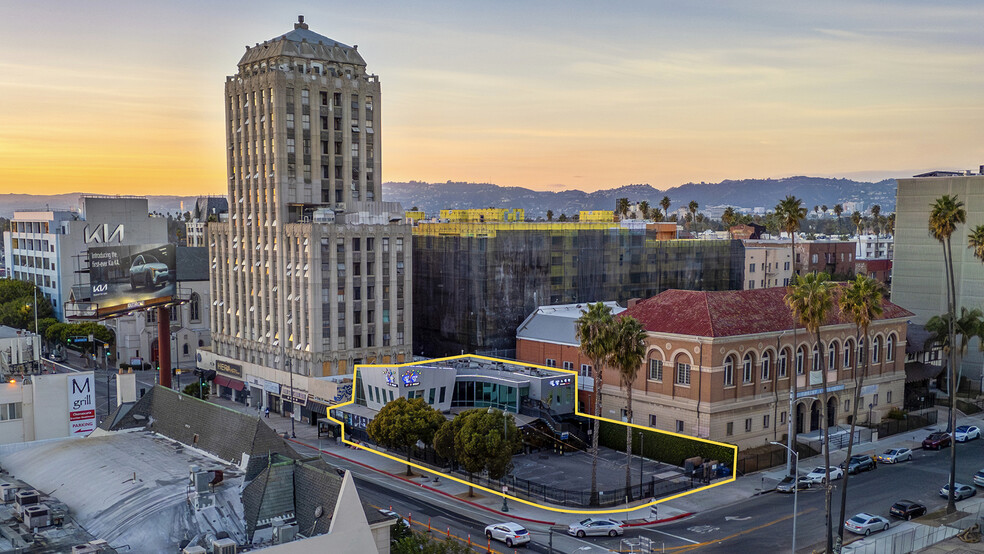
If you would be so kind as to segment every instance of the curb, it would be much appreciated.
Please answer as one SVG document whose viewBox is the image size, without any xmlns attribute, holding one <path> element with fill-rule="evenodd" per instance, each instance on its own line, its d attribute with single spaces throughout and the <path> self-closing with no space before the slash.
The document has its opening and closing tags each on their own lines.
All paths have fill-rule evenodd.
<svg viewBox="0 0 984 554">
<path fill-rule="evenodd" d="M 675 521 L 681 519 L 695 515 L 695 512 L 687 512 L 666 518 L 649 521 L 645 521 L 641 523 L 626 524 L 622 524 L 622 528 L 639 527 L 658 524 Z"/>
<path fill-rule="evenodd" d="M 362 462 L 333 453 L 316 447 L 296 439 L 287 439 L 291 442 L 294 442 L 303 446 L 366 468 L 388 476 L 422 488 L 434 493 L 437 493 L 447 497 L 510 519 L 527 521 L 533 523 L 555 526 L 557 522 L 551 522 L 522 517 L 501 512 L 492 508 L 452 495 L 444 491 L 419 483 L 407 479 L 403 476 L 397 475 L 371 466 Z"/>
</svg>

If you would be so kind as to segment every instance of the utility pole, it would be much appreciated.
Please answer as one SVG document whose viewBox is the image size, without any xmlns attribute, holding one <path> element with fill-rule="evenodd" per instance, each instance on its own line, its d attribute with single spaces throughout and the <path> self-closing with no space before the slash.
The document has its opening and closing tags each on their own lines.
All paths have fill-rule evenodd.
<svg viewBox="0 0 984 554">
<path fill-rule="evenodd" d="M 286 351 L 285 349 L 286 366 L 289 373 L 291 396 L 291 409 L 290 416 L 291 434 L 291 438 L 296 438 L 295 428 L 294 413 L 296 402 L 296 395 L 294 394 L 293 379 L 293 374 L 291 360 L 286 355 Z"/>
</svg>

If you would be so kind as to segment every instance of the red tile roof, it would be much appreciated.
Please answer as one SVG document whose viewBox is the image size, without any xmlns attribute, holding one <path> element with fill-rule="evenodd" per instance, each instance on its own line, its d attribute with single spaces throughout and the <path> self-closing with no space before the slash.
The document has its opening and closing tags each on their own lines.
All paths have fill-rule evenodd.
<svg viewBox="0 0 984 554">
<path fill-rule="evenodd" d="M 736 291 L 704 291 L 670 290 L 638 303 L 618 316 L 632 316 L 639 320 L 647 331 L 706 337 L 724 337 L 792 330 L 794 322 L 791 313 L 783 299 L 787 291 L 786 287 Z M 890 302 L 886 298 L 883 302 L 883 312 L 879 320 L 910 317 L 915 314 Z M 834 309 L 826 325 L 853 323 L 836 308 L 839 288 L 835 290 Z"/>
</svg>

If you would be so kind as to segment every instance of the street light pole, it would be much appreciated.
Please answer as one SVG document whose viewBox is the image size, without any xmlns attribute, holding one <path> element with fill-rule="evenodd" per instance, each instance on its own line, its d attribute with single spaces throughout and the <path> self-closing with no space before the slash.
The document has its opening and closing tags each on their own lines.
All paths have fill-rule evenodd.
<svg viewBox="0 0 984 554">
<path fill-rule="evenodd" d="M 793 483 L 792 483 L 794 495 L 793 517 L 792 546 L 791 552 L 795 554 L 796 550 L 796 532 L 798 504 L 799 475 L 798 472 L 798 453 L 779 442 L 771 442 L 771 444 L 781 446 L 786 449 L 793 458 Z"/>
<path fill-rule="evenodd" d="M 286 366 L 289 372 L 291 396 L 291 404 L 292 406 L 290 414 L 291 436 L 292 438 L 296 438 L 295 430 L 294 413 L 296 401 L 296 395 L 294 395 L 293 378 L 293 374 L 291 360 L 286 355 L 286 351 L 285 349 Z"/>
</svg>

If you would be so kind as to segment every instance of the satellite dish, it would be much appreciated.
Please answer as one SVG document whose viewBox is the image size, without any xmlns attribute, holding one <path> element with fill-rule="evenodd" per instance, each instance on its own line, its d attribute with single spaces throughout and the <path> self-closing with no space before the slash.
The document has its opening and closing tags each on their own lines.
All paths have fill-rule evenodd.
<svg viewBox="0 0 984 554">
<path fill-rule="evenodd" d="M 314 512 L 314 516 L 316 519 L 320 518 L 323 514 L 323 506 L 320 505 L 316 507 Z"/>
</svg>

